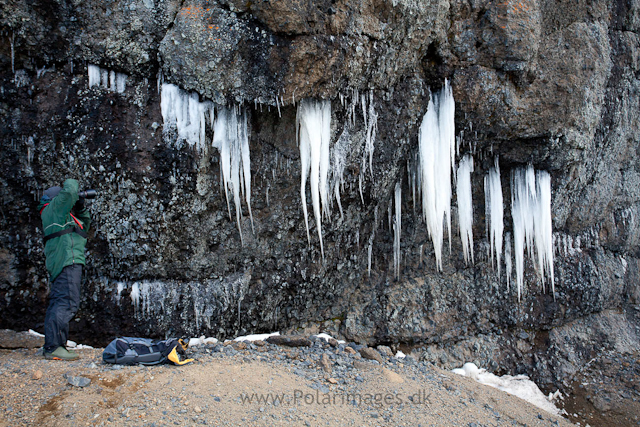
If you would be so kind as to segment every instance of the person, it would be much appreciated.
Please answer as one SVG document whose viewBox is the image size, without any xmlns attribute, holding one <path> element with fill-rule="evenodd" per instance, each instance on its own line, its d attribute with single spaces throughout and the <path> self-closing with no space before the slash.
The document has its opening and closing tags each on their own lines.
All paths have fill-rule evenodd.
<svg viewBox="0 0 640 427">
<path fill-rule="evenodd" d="M 78 196 L 78 181 L 74 179 L 66 179 L 62 187 L 51 187 L 45 191 L 38 208 L 42 221 L 45 244 L 46 267 L 50 276 L 49 304 L 46 312 L 44 325 L 45 333 L 45 342 L 43 351 L 45 359 L 62 360 L 74 360 L 79 357 L 77 353 L 65 349 L 69 331 L 69 323 L 78 310 L 80 299 L 80 286 L 82 269 L 85 264 L 85 248 L 88 230 L 91 222 L 90 215 L 84 204 L 84 199 Z"/>
</svg>

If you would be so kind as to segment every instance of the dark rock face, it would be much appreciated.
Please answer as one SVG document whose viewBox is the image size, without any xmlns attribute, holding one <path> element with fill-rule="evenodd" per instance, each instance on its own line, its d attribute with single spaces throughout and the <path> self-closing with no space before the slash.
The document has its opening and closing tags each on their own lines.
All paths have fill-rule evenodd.
<svg viewBox="0 0 640 427">
<path fill-rule="evenodd" d="M 84 342 L 105 344 L 112 335 L 214 335 L 220 338 L 252 332 L 303 329 L 328 331 L 362 343 L 399 343 L 424 346 L 429 360 L 441 357 L 433 345 L 459 344 L 488 365 L 498 351 L 503 368 L 534 367 L 533 354 L 561 370 L 546 337 L 559 327 L 604 310 L 640 304 L 638 252 L 640 207 L 638 37 L 640 6 L 637 2 L 572 1 L 460 2 L 403 0 L 273 1 L 92 1 L 1 1 L 0 87 L 0 228 L 0 326 L 18 330 L 42 326 L 48 287 L 36 206 L 42 190 L 71 176 L 100 193 L 90 208 L 96 224 L 90 235 L 83 304 L 71 332 Z M 460 139 L 460 154 L 473 153 L 475 265 L 464 265 L 453 197 L 451 250 L 443 255 L 443 272 L 437 271 L 430 239 L 406 175 L 418 148 L 418 130 L 432 90 L 438 90 L 446 78 L 451 82 L 456 100 L 456 134 Z M 556 293 L 543 292 L 540 280 L 527 257 L 523 300 L 518 302 L 514 288 L 507 290 L 504 264 L 500 278 L 491 266 L 485 229 L 483 177 L 499 156 L 505 202 L 505 231 L 511 231 L 509 170 L 529 163 L 551 174 Z M 220 104 L 246 106 L 249 118 L 254 232 L 243 202 L 242 244 L 232 206 L 227 209 L 217 148 L 198 149 L 164 139 L 159 90 L 162 80 Z M 300 156 L 296 135 L 296 102 L 307 96 L 332 100 L 332 146 L 344 134 L 346 151 L 341 216 L 334 201 L 330 218 L 323 221 L 324 262 L 314 232 L 308 244 L 300 200 Z M 122 94 L 88 85 L 87 63 L 129 75 Z M 393 272 L 393 190 L 398 181 L 402 187 L 401 275 L 396 281 Z M 366 128 L 361 99 L 372 100 L 378 119 L 371 172 L 364 166 Z M 372 247 L 372 270 L 368 273 L 368 245 Z M 533 332 L 529 340 L 516 337 L 523 330 Z M 527 362 L 505 356 L 518 351 Z"/>
</svg>

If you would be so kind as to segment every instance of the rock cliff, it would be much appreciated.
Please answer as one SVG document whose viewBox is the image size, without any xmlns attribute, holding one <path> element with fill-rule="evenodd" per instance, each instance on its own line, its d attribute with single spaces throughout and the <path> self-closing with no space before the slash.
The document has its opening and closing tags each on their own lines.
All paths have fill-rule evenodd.
<svg viewBox="0 0 640 427">
<path fill-rule="evenodd" d="M 90 235 L 82 309 L 72 327 L 79 339 L 100 342 L 115 334 L 231 336 L 248 332 L 293 329 L 321 329 L 359 342 L 408 345 L 422 348 L 424 358 L 453 366 L 466 359 L 487 367 L 517 370 L 551 366 L 556 374 L 539 374 L 550 383 L 565 374 L 566 363 L 580 364 L 609 339 L 561 340 L 582 320 L 606 325 L 612 310 L 619 310 L 631 341 L 638 340 L 637 311 L 639 303 L 640 133 L 640 1 L 577 1 L 265 0 L 4 1 L 0 1 L 0 133 L 0 226 L 0 327 L 26 330 L 42 324 L 48 287 L 36 204 L 42 190 L 72 176 L 100 192 L 90 208 L 96 224 Z M 470 152 L 476 164 L 471 176 L 475 262 L 468 266 L 463 259 L 453 192 L 451 243 L 445 238 L 442 272 L 438 270 L 418 195 L 413 188 L 419 129 L 430 99 L 448 80 L 455 100 L 455 133 L 459 146 L 458 159 Z M 551 174 L 555 295 L 525 257 L 523 299 L 507 284 L 504 254 L 500 273 L 492 266 L 485 214 L 484 179 L 497 158 L 500 167 L 506 232 L 512 232 L 510 173 L 528 165 Z M 246 112 L 250 155 L 252 225 L 246 202 L 228 204 L 222 183 L 221 150 L 211 145 L 213 126 L 205 126 L 203 147 L 180 141 L 162 120 L 161 85 L 171 83 L 200 101 Z M 331 147 L 342 163 L 341 210 L 333 198 L 331 213 L 322 220 L 323 258 L 307 191 L 311 235 L 308 243 L 300 195 L 301 158 L 297 137 L 297 107 L 304 98 L 331 100 Z M 398 277 L 394 272 L 395 183 L 401 188 L 401 224 Z M 99 81 L 89 81 L 88 66 L 100 67 Z M 115 87 L 115 72 L 127 78 L 125 88 Z M 244 215 L 237 225 L 235 209 Z"/>
</svg>

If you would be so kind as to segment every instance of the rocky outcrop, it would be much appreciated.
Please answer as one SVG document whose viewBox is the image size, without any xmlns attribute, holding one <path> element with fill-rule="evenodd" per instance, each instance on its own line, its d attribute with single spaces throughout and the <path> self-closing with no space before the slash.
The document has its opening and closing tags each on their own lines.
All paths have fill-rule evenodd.
<svg viewBox="0 0 640 427">
<path fill-rule="evenodd" d="M 88 343 L 116 334 L 209 334 L 224 337 L 252 332 L 294 329 L 327 330 L 364 344 L 399 343 L 426 346 L 472 342 L 479 337 L 516 336 L 524 330 L 543 336 L 568 323 L 613 307 L 624 310 L 639 303 L 638 270 L 640 165 L 637 158 L 639 118 L 638 35 L 640 6 L 635 1 L 603 2 L 527 0 L 522 2 L 381 0 L 296 1 L 168 0 L 57 2 L 2 1 L 0 61 L 1 170 L 0 325 L 14 329 L 38 328 L 44 316 L 47 283 L 36 202 L 43 189 L 72 175 L 101 194 L 90 207 L 96 225 L 90 237 L 82 308 L 71 329 Z M 460 154 L 471 153 L 476 165 L 471 179 L 474 211 L 475 264 L 467 266 L 463 260 L 454 199 L 451 249 L 443 255 L 443 272 L 436 268 L 432 246 L 409 177 L 418 147 L 418 130 L 431 93 L 450 80 L 456 102 L 455 125 Z M 551 175 L 555 262 L 555 295 L 550 295 L 527 258 L 523 299 L 506 282 L 504 264 L 499 277 L 488 255 L 483 180 L 497 156 L 502 172 L 506 231 L 511 231 L 509 171 L 530 163 Z M 221 184 L 219 150 L 208 146 L 200 150 L 164 137 L 159 88 L 165 81 L 220 105 L 245 107 L 248 115 L 251 157 L 253 232 L 244 201 L 241 241 L 232 204 L 228 207 Z M 296 103 L 307 96 L 332 100 L 331 142 L 345 149 L 341 215 L 336 204 L 323 223 L 324 260 L 315 234 L 308 244 L 300 198 L 300 156 L 296 138 Z M 88 84 L 87 64 L 128 75 L 123 94 Z M 392 206 L 397 182 L 402 188 L 402 224 L 399 279 L 394 278 Z M 371 171 L 365 161 L 372 114 L 363 115 L 363 101 L 378 116 Z M 518 352 L 543 354 L 548 342 L 532 339 Z M 505 355 L 517 347 L 517 340 L 489 338 Z M 504 359 L 508 366 L 517 367 L 520 361 Z"/>
</svg>

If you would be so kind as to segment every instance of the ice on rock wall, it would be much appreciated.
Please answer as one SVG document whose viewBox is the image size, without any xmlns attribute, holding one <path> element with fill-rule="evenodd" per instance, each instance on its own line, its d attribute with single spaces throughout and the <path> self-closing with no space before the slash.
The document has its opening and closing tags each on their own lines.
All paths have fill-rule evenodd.
<svg viewBox="0 0 640 427">
<path fill-rule="evenodd" d="M 507 232 L 505 235 L 505 256 L 506 276 L 507 290 L 510 290 L 511 279 L 512 273 L 512 244 L 511 233 Z"/>
<path fill-rule="evenodd" d="M 361 99 L 363 114 L 364 124 L 366 132 L 365 137 L 365 148 L 363 158 L 363 163 L 362 174 L 366 173 L 367 165 L 367 159 L 368 161 L 368 166 L 371 176 L 373 176 L 372 162 L 374 149 L 374 144 L 377 132 L 377 120 L 378 116 L 375 110 L 373 90 L 369 91 L 368 104 L 367 106 L 367 97 L 363 94 Z"/>
<path fill-rule="evenodd" d="M 237 224 L 242 242 L 244 243 L 241 226 L 242 211 L 241 206 L 241 194 L 244 196 L 253 229 L 253 220 L 251 206 L 251 178 L 248 128 L 246 111 L 242 108 L 221 106 L 209 101 L 200 101 L 197 93 L 189 93 L 172 84 L 162 82 L 161 89 L 161 107 L 164 124 L 163 132 L 166 138 L 176 139 L 172 141 L 179 146 L 184 142 L 197 148 L 201 153 L 207 149 L 207 129 L 213 130 L 213 137 L 210 145 L 219 150 L 223 185 L 230 218 L 231 214 L 229 199 L 229 192 L 233 193 Z"/>
<path fill-rule="evenodd" d="M 137 283 L 133 283 L 131 289 L 130 293 L 130 297 L 136 309 L 136 312 L 139 308 L 140 302 L 140 293 L 139 284 L 136 282 Z"/>
<path fill-rule="evenodd" d="M 328 174 L 329 168 L 331 105 L 329 100 L 303 99 L 298 106 L 296 127 L 301 157 L 301 197 L 308 240 L 310 245 L 310 239 L 306 199 L 306 186 L 307 176 L 309 179 L 315 220 L 323 259 L 324 255 L 321 224 L 323 215 L 328 215 L 329 211 L 328 198 Z"/>
<path fill-rule="evenodd" d="M 122 93 L 126 90 L 126 85 L 127 75 L 122 73 L 118 73 L 101 68 L 95 65 L 89 64 L 88 69 L 89 87 L 98 86 L 113 92 Z"/>
<path fill-rule="evenodd" d="M 395 217 L 393 225 L 394 237 L 394 270 L 396 279 L 399 279 L 400 273 L 400 247 L 401 225 L 401 185 L 399 181 L 395 187 Z"/>
<path fill-rule="evenodd" d="M 496 156 L 494 165 L 490 170 L 484 181 L 485 193 L 485 215 L 487 227 L 487 240 L 489 241 L 491 262 L 493 267 L 495 258 L 497 267 L 498 277 L 500 277 L 501 265 L 501 257 L 503 242 L 504 220 L 504 207 L 499 164 Z"/>
<path fill-rule="evenodd" d="M 341 202 L 340 193 L 344 185 L 344 181 L 343 176 L 346 165 L 346 161 L 350 147 L 350 134 L 347 126 L 345 128 L 333 147 L 333 151 L 331 167 L 331 180 L 336 200 L 339 210 L 341 219 L 344 215 Z"/>
<path fill-rule="evenodd" d="M 545 274 L 549 276 L 555 297 L 553 262 L 553 243 L 551 213 L 551 187 L 549 173 L 542 171 L 535 172 L 533 166 L 529 164 L 528 168 L 519 168 L 513 171 L 511 177 L 512 212 L 513 224 L 514 250 L 518 298 L 520 301 L 524 277 L 524 259 L 525 249 L 541 277 L 544 288 Z"/>
<path fill-rule="evenodd" d="M 237 223 L 242 242 L 241 218 L 242 218 L 240 193 L 244 193 L 253 230 L 253 220 L 250 201 L 251 190 L 250 152 L 249 148 L 246 111 L 239 111 L 235 108 L 218 107 L 213 126 L 214 132 L 212 145 L 220 150 L 223 183 L 227 204 L 230 213 L 228 192 L 233 192 Z"/>
<path fill-rule="evenodd" d="M 206 119 L 214 114 L 214 104 L 211 102 L 200 102 L 199 97 L 197 93 L 189 93 L 172 84 L 163 83 L 161 91 L 161 110 L 164 124 L 163 133 L 167 136 L 173 132 L 177 133 L 175 143 L 180 144 L 184 141 L 191 146 L 195 146 L 201 151 L 204 149 L 206 140 Z"/>
<path fill-rule="evenodd" d="M 442 90 L 436 94 L 431 94 L 428 107 L 419 130 L 419 154 L 420 174 L 419 183 L 422 196 L 422 211 L 428 231 L 433 243 L 438 268 L 442 271 L 442 253 L 444 226 L 446 222 L 449 236 L 449 243 L 451 243 L 451 225 L 450 212 L 452 188 L 451 183 L 451 175 L 455 167 L 455 124 L 454 120 L 455 106 L 451 87 L 446 79 Z"/>
<path fill-rule="evenodd" d="M 458 213 L 460 233 L 462 244 L 464 261 L 468 264 L 470 258 L 472 263 L 474 262 L 473 241 L 473 233 L 472 229 L 473 223 L 473 212 L 471 182 L 471 173 L 474 169 L 473 158 L 467 153 L 460 162 L 457 173 L 456 186 L 456 193 L 458 205 Z"/>
</svg>

